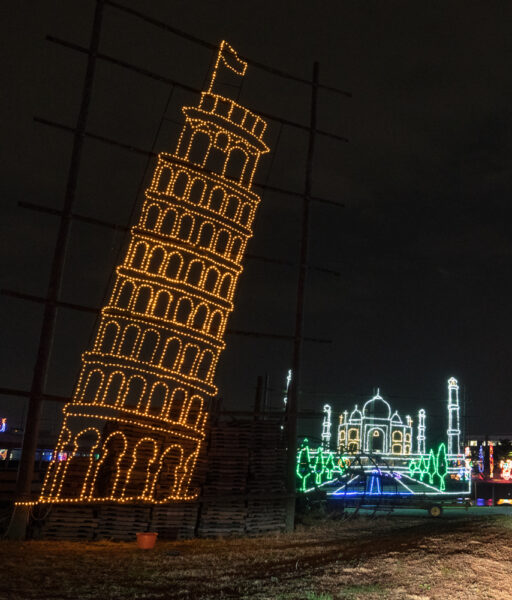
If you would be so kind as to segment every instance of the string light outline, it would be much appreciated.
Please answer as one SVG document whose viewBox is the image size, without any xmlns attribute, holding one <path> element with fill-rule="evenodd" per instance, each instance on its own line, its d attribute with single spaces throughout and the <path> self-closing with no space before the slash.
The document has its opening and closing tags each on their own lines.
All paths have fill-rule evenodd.
<svg viewBox="0 0 512 600">
<path fill-rule="evenodd" d="M 250 189 L 260 155 L 270 150 L 262 140 L 267 125 L 260 117 L 236 103 L 211 91 L 218 69 L 223 65 L 243 76 L 247 65 L 226 42 L 221 42 L 208 92 L 202 92 L 198 107 L 184 107 L 185 123 L 178 140 L 176 155 L 160 153 L 136 226 L 131 228 L 129 244 L 123 262 L 115 269 L 116 277 L 108 303 L 101 311 L 94 342 L 82 357 L 82 365 L 72 401 L 63 408 L 64 421 L 43 487 L 40 502 L 72 503 L 105 501 L 165 503 L 169 501 L 197 497 L 187 489 L 204 439 L 207 413 L 204 409 L 204 399 L 217 393 L 213 378 L 220 353 L 225 347 L 224 337 L 228 315 L 233 309 L 233 294 L 243 268 L 241 264 L 260 198 Z M 105 498 L 95 497 L 96 480 L 110 452 L 115 460 L 115 477 L 109 484 L 112 492 Z M 69 468 L 86 462 L 86 468 L 78 498 L 66 496 L 65 485 Z M 156 498 L 157 481 L 167 456 L 174 461 L 177 455 L 178 461 L 165 468 L 174 468 L 174 480 L 163 501 Z M 144 454 L 146 469 L 143 488 L 138 495 L 128 491 L 141 449 L 153 447 L 151 455 Z M 225 159 L 221 172 L 199 175 L 212 148 L 224 151 Z M 79 420 L 115 424 L 120 428 L 105 435 L 99 428 L 91 426 L 75 430 Z M 206 135 L 209 141 L 200 166 L 197 162 L 197 148 L 193 150 L 196 139 L 204 141 Z M 85 462 L 79 450 L 88 436 L 94 438 Z M 142 432 L 135 444 L 124 434 L 135 429 Z M 74 448 L 65 462 L 58 459 L 70 444 Z M 123 440 L 122 451 L 116 456 L 112 454 L 117 441 Z M 136 405 L 124 403 L 136 392 L 140 395 Z M 173 441 L 160 450 L 159 445 L 170 433 Z M 99 458 L 93 456 L 99 448 Z"/>
</svg>

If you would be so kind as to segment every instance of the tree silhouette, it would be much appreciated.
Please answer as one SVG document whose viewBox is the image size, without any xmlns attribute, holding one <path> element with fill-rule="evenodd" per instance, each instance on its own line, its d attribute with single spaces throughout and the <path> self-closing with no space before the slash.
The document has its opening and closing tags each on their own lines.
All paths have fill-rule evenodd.
<svg viewBox="0 0 512 600">
<path fill-rule="evenodd" d="M 427 470 L 429 478 L 429 483 L 433 485 L 434 479 L 434 474 L 435 476 L 437 470 L 436 459 L 433 451 L 431 448 L 428 459 Z"/>
<path fill-rule="evenodd" d="M 318 485 L 322 483 L 322 475 L 324 471 L 324 455 L 323 450 L 321 446 L 319 446 L 314 467 L 314 471 L 316 475 L 316 484 Z"/>
<path fill-rule="evenodd" d="M 310 451 L 307 438 L 303 440 L 303 441 L 297 457 L 297 467 L 296 471 L 297 475 L 300 480 L 300 489 L 303 493 L 307 489 L 308 481 L 311 477 L 312 473 Z"/>
<path fill-rule="evenodd" d="M 439 477 L 440 481 L 440 490 L 443 491 L 446 489 L 445 482 L 445 477 L 448 471 L 447 459 L 446 458 L 446 448 L 443 442 L 439 447 L 437 457 L 437 473 Z"/>
<path fill-rule="evenodd" d="M 423 481 L 428 469 L 427 464 L 425 460 L 425 456 L 422 456 L 420 462 L 419 467 L 420 481 Z"/>
</svg>

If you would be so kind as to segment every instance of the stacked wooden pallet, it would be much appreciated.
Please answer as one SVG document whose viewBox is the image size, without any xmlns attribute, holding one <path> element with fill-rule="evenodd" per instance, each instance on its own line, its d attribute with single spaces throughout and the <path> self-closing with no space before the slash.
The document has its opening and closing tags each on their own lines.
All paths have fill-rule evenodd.
<svg viewBox="0 0 512 600">
<path fill-rule="evenodd" d="M 245 525 L 246 534 L 254 535 L 283 530 L 285 525 L 285 476 L 286 452 L 283 446 L 281 431 L 278 423 L 266 421 L 260 421 L 252 424 L 252 440 L 249 472 L 247 486 L 248 498 L 247 515 Z"/>
<path fill-rule="evenodd" d="M 189 539 L 194 537 L 196 524 L 198 516 L 198 503 L 167 505 L 158 505 L 154 507 L 152 514 L 150 529 L 152 531 L 158 532 L 160 538 L 167 539 Z"/>
<path fill-rule="evenodd" d="M 98 525 L 98 521 L 91 506 L 82 506 L 78 505 L 64 506 L 60 506 L 56 505 L 51 508 L 49 513 L 46 517 L 40 531 L 40 535 L 45 539 L 80 540 L 92 540 Z"/>
<path fill-rule="evenodd" d="M 199 502 L 171 502 L 157 505 L 123 504 L 54 506 L 41 529 L 42 537 L 57 539 L 94 539 L 135 540 L 136 533 L 149 530 L 158 532 L 162 538 L 180 539 L 193 537 L 196 533 L 202 537 L 263 534 L 283 530 L 285 522 L 285 452 L 279 423 L 263 421 L 221 423 L 212 428 L 208 448 L 204 446 L 198 459 L 194 475 L 190 485 L 191 490 L 203 488 Z M 134 468 L 127 492 L 135 497 L 144 489 L 146 470 Z M 148 444 L 137 454 L 137 462 L 146 466 L 152 455 L 152 445 Z M 108 485 L 111 470 L 105 469 L 104 485 Z M 168 485 L 163 476 L 157 485 Z M 173 472 L 171 463 L 168 469 L 169 479 Z"/>
<path fill-rule="evenodd" d="M 147 532 L 150 524 L 150 507 L 144 506 L 129 505 L 125 506 L 111 504 L 113 505 L 102 505 L 98 507 L 98 523 L 96 539 L 109 539 L 117 541 L 128 541 L 135 540 L 137 532 Z"/>
<path fill-rule="evenodd" d="M 236 501 L 232 501 L 219 499 L 219 500 L 204 503 L 199 524 L 198 531 L 199 537 L 217 537 L 240 536 L 244 535 L 245 525 L 245 520 L 247 512 L 246 506 L 244 500 Z"/>
<path fill-rule="evenodd" d="M 221 423 L 212 430 L 208 455 L 208 468 L 203 489 L 203 506 L 198 531 L 199 535 L 205 537 L 248 534 L 252 535 L 284 530 L 285 521 L 285 449 L 283 448 L 281 430 L 278 423 L 265 421 L 239 423 Z"/>
<path fill-rule="evenodd" d="M 203 505 L 197 533 L 202 537 L 211 537 L 235 535 L 243 535 L 246 512 L 246 504 L 245 499 L 249 461 L 250 434 L 247 430 L 235 423 L 222 423 L 212 428 L 208 454 L 208 467 L 203 488 Z"/>
</svg>

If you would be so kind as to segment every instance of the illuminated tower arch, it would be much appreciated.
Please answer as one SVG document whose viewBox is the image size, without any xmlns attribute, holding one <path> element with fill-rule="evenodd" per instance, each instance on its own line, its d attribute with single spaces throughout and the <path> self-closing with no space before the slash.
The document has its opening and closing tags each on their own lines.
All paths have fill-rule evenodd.
<svg viewBox="0 0 512 600">
<path fill-rule="evenodd" d="M 448 380 L 448 417 L 449 421 L 447 433 L 448 442 L 447 449 L 447 454 L 458 454 L 460 450 L 460 423 L 459 390 L 458 381 L 453 377 Z"/>
<path fill-rule="evenodd" d="M 92 347 L 83 354 L 81 370 L 72 401 L 64 407 L 64 422 L 40 500 L 52 502 L 83 501 L 135 501 L 162 502 L 194 496 L 189 484 L 204 436 L 207 400 L 217 393 L 213 380 L 220 353 L 225 348 L 224 337 L 227 319 L 233 308 L 233 298 L 259 198 L 250 187 L 260 156 L 269 150 L 262 138 L 267 124 L 255 114 L 231 100 L 212 92 L 218 68 L 225 67 L 242 76 L 247 66 L 227 43 L 222 41 L 208 91 L 202 93 L 198 106 L 183 108 L 186 120 L 174 155 L 161 152 L 137 222 L 131 229 L 129 243 L 123 262 L 116 268 L 116 277 L 108 304 L 102 309 Z M 57 455 L 66 451 L 68 459 L 59 463 Z"/>
</svg>

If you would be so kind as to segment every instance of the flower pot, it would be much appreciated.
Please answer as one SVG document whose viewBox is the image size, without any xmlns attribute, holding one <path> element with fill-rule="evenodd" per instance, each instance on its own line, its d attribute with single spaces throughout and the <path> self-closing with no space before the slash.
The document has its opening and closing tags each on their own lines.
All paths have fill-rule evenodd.
<svg viewBox="0 0 512 600">
<path fill-rule="evenodd" d="M 137 546 L 142 549 L 151 549 L 154 547 L 158 533 L 154 532 L 136 532 L 137 540 Z"/>
</svg>

